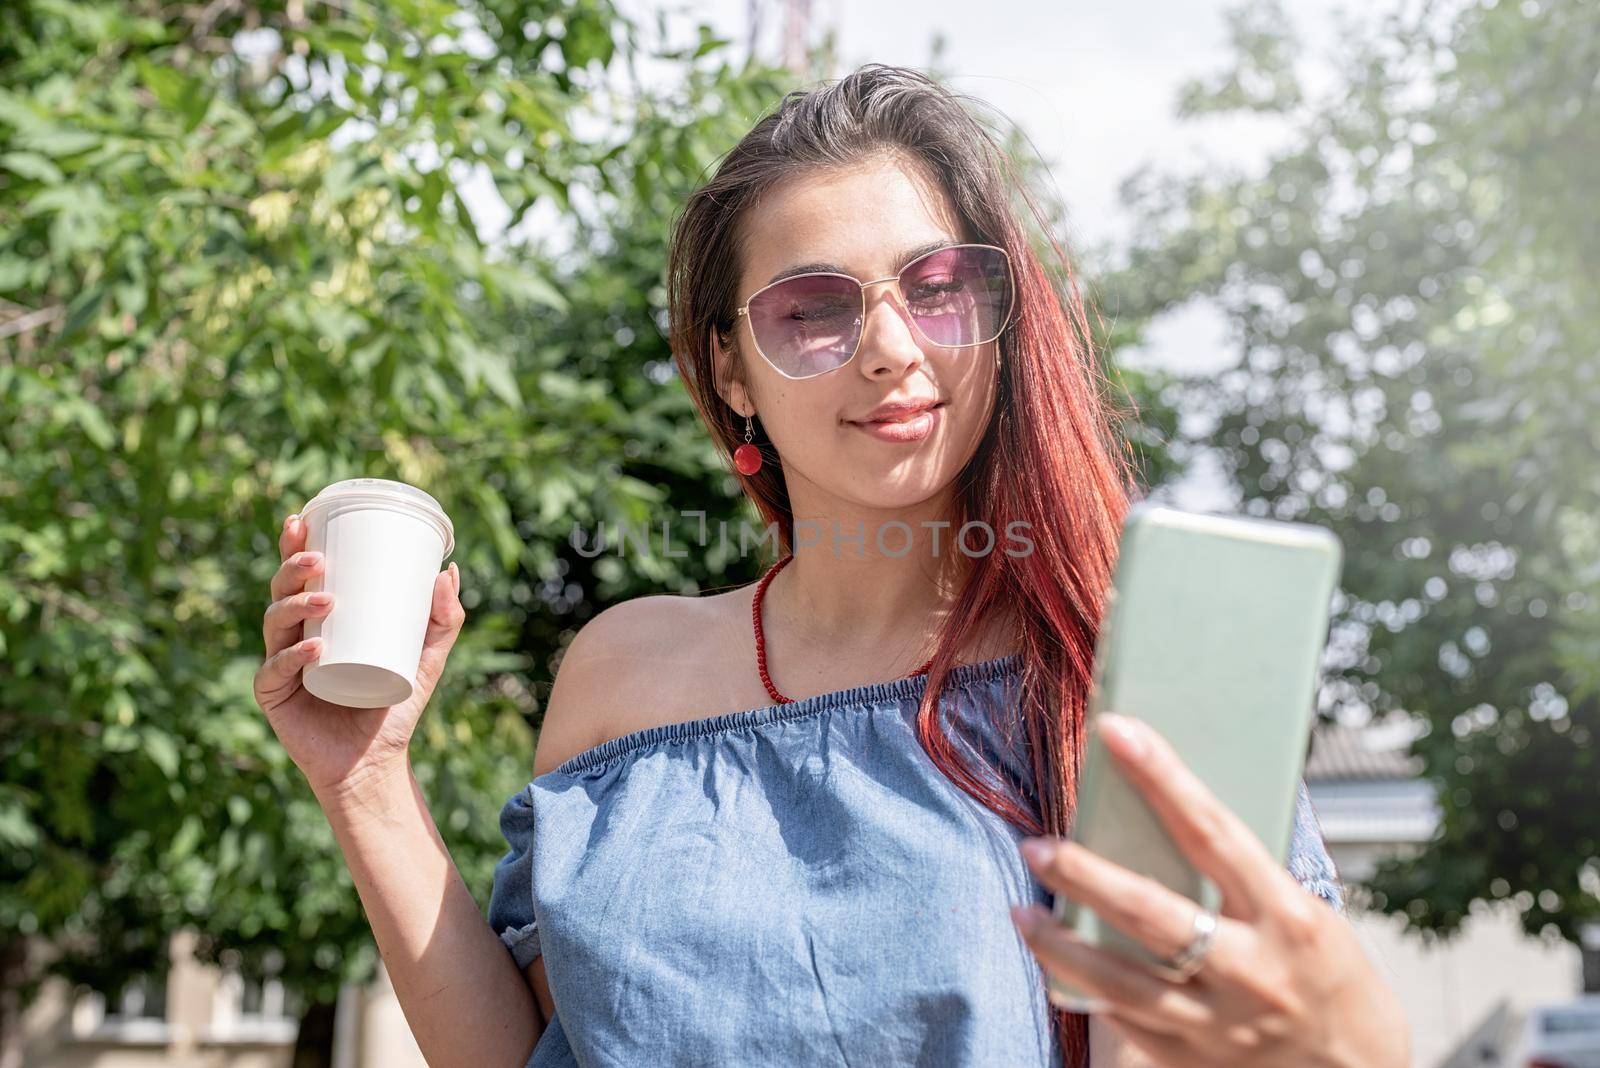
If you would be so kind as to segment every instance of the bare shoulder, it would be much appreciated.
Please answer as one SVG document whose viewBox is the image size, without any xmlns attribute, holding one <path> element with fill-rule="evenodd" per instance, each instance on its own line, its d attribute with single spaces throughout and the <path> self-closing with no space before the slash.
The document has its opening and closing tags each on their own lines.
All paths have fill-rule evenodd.
<svg viewBox="0 0 1600 1068">
<path fill-rule="evenodd" d="M 727 664 L 726 652 L 718 652 L 731 634 L 730 618 L 734 593 L 700 597 L 651 594 L 610 606 L 582 626 L 561 657 L 538 737 L 533 770 L 536 777 L 556 768 L 571 757 L 619 735 L 677 716 L 685 701 L 694 699 L 689 684 L 698 682 L 701 695 L 708 683 L 714 684 L 719 664 Z"/>
</svg>

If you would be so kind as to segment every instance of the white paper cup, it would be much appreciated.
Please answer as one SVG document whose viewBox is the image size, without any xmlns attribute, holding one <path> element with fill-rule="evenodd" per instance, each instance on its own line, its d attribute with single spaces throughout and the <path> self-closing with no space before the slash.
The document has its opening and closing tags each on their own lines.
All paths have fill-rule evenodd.
<svg viewBox="0 0 1600 1068">
<path fill-rule="evenodd" d="M 303 671 L 303 685 L 311 694 L 338 705 L 366 708 L 385 707 L 405 701 L 411 696 L 430 615 L 434 580 L 454 547 L 453 525 L 434 497 L 415 487 L 388 479 L 358 478 L 332 483 L 317 494 L 300 513 L 307 530 L 306 550 L 324 553 L 323 573 L 305 585 L 307 591 L 328 590 L 334 597 L 331 612 L 303 623 L 303 637 L 322 637 L 322 650 L 316 663 Z"/>
</svg>

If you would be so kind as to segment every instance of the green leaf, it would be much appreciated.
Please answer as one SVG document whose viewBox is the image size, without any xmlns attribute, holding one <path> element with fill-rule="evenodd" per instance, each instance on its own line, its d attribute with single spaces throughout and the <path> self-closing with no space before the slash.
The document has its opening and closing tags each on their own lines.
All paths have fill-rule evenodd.
<svg viewBox="0 0 1600 1068">
<path fill-rule="evenodd" d="M 52 161 L 40 154 L 33 152 L 8 152 L 0 155 L 0 166 L 5 168 L 22 177 L 32 179 L 47 185 L 56 185 L 64 180 L 64 174 Z"/>
<path fill-rule="evenodd" d="M 66 159 L 102 145 L 104 140 L 101 135 L 85 130 L 77 130 L 54 126 L 47 126 L 28 131 L 19 132 L 12 143 L 19 148 L 31 149 L 55 159 Z"/>
<path fill-rule="evenodd" d="M 94 444 L 103 450 L 111 450 L 116 442 L 115 433 L 102 412 L 88 399 L 80 397 L 71 397 L 62 402 L 73 419 Z"/>
<path fill-rule="evenodd" d="M 484 353 L 480 367 L 485 381 L 493 393 L 511 407 L 516 408 L 522 406 L 522 398 L 513 372 L 511 358 L 507 353 Z"/>
<path fill-rule="evenodd" d="M 0 797 L 0 842 L 13 849 L 32 849 L 39 844 L 39 830 L 20 801 L 9 797 Z"/>
<path fill-rule="evenodd" d="M 192 131 L 204 115 L 210 104 L 211 96 L 200 81 L 173 67 L 157 65 L 141 57 L 134 62 L 143 81 L 164 108 L 183 117 L 185 132 Z"/>
<path fill-rule="evenodd" d="M 180 762 L 178 747 L 171 735 L 158 729 L 150 728 L 144 731 L 142 740 L 144 752 L 169 780 L 176 778 Z"/>
<path fill-rule="evenodd" d="M 457 365 L 469 388 L 476 387 L 480 381 L 486 383 L 495 395 L 513 407 L 521 407 L 522 399 L 515 380 L 510 355 L 487 348 L 473 339 L 454 333 L 449 339 L 451 350 L 455 353 Z"/>
<path fill-rule="evenodd" d="M 487 485 L 478 484 L 470 491 L 482 510 L 502 566 L 508 569 L 514 568 L 523 551 L 522 543 L 516 532 L 509 508 L 503 496 Z"/>
<path fill-rule="evenodd" d="M 727 46 L 732 42 L 728 39 L 716 36 L 711 27 L 706 25 L 700 25 L 698 29 L 700 40 L 693 54 L 693 59 L 698 59 L 716 50 Z"/>
<path fill-rule="evenodd" d="M 95 314 L 106 297 L 106 290 L 102 287 L 95 287 L 85 292 L 81 293 L 69 304 L 66 321 L 63 330 L 64 337 L 74 337 L 82 330 Z"/>
<path fill-rule="evenodd" d="M 191 855 L 200 841 L 204 832 L 204 824 L 197 814 L 190 814 L 184 820 L 177 834 L 173 836 L 167 847 L 166 854 L 170 861 L 175 862 L 183 860 Z"/>
<path fill-rule="evenodd" d="M 515 268 L 491 265 L 485 271 L 502 290 L 511 296 L 561 312 L 567 311 L 570 305 L 565 296 L 530 266 Z"/>
<path fill-rule="evenodd" d="M 14 292 L 27 286 L 34 273 L 35 264 L 24 258 L 15 256 L 0 254 L 0 293 Z"/>
</svg>

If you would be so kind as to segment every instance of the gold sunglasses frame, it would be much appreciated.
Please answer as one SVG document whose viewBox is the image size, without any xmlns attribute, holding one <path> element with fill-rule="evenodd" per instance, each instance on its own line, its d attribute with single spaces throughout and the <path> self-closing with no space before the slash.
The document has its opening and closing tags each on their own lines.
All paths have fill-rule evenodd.
<svg viewBox="0 0 1600 1068">
<path fill-rule="evenodd" d="M 735 320 L 742 318 L 749 322 L 748 308 L 762 293 L 799 278 L 823 276 L 848 279 L 859 286 L 861 303 L 858 327 L 863 327 L 866 310 L 866 287 L 886 282 L 895 282 L 901 305 L 905 307 L 916 335 L 927 343 L 940 348 L 966 348 L 984 344 L 999 338 L 1010 324 L 1016 311 L 1016 285 L 1014 269 L 1009 253 L 1002 247 L 981 243 L 961 243 L 933 249 L 909 261 L 894 275 L 865 282 L 843 272 L 823 271 L 806 272 L 779 279 L 754 291 L 736 311 Z M 999 252 L 1004 258 L 1008 288 L 1006 312 L 992 337 L 960 345 L 944 345 L 928 337 L 909 308 L 899 280 L 904 273 L 928 257 L 963 248 L 978 248 Z M 849 357 L 836 366 L 812 375 L 794 376 L 782 370 L 761 348 L 752 323 L 750 332 L 753 346 L 766 362 L 780 375 L 794 381 L 804 381 L 840 370 L 850 365 L 859 353 L 865 329 L 858 329 L 855 345 Z"/>
</svg>

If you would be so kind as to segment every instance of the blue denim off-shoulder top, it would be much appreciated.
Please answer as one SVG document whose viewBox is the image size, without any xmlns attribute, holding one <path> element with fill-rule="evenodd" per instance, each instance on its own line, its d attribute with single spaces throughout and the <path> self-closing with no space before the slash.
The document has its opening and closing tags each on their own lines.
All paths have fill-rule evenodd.
<svg viewBox="0 0 1600 1068">
<path fill-rule="evenodd" d="M 499 816 L 510 850 L 496 866 L 487 919 L 522 969 L 542 953 L 555 1012 L 525 1068 L 689 1065 L 1056 1066 L 1060 1059 L 1040 969 L 1009 916 L 1010 905 L 1031 901 L 1048 907 L 1052 895 L 1033 879 L 1018 849 L 1023 834 L 949 780 L 925 753 L 914 731 L 924 675 L 628 733 L 577 755 L 512 795 Z M 944 730 L 964 758 L 997 768 L 992 786 L 1024 801 L 1033 795 L 1016 711 L 1023 658 L 1017 653 L 954 668 L 941 707 Z M 1306 887 L 1342 911 L 1340 886 L 1302 782 L 1287 868 Z"/>
</svg>

